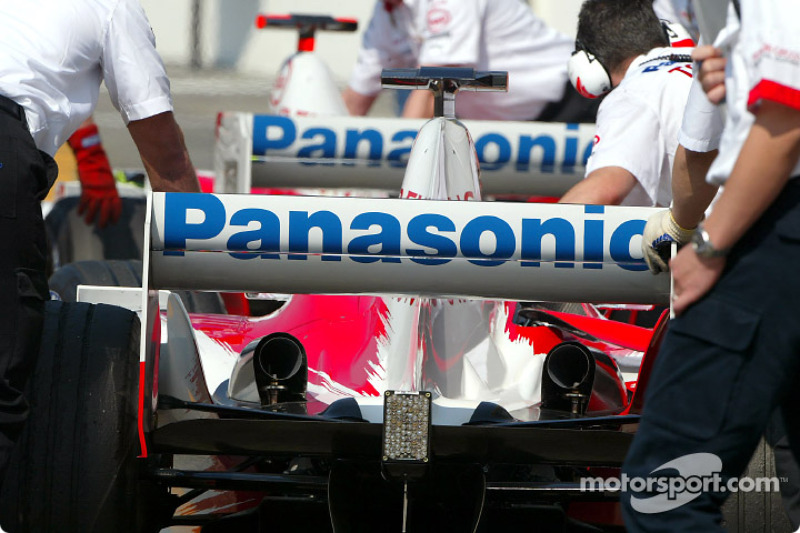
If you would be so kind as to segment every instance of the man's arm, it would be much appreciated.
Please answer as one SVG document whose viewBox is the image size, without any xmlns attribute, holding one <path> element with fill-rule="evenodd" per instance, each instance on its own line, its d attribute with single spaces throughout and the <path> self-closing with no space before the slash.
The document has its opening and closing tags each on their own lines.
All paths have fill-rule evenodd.
<svg viewBox="0 0 800 533">
<path fill-rule="evenodd" d="M 786 183 L 800 156 L 800 111 L 765 99 L 757 110 L 756 118 L 722 194 L 704 225 L 713 246 L 718 249 L 727 249 L 734 245 L 776 198 Z M 725 258 L 699 258 L 692 247 L 684 247 L 678 255 L 670 264 L 674 279 L 676 299 L 673 303 L 674 313 L 679 314 L 705 294 L 716 283 L 725 265 Z"/>
<path fill-rule="evenodd" d="M 402 116 L 405 118 L 432 118 L 434 113 L 434 96 L 432 92 L 428 90 L 413 90 L 409 95 L 406 101 Z"/>
<path fill-rule="evenodd" d="M 672 214 L 677 224 L 684 228 L 695 228 L 702 219 L 706 210 L 716 194 L 718 187 L 705 182 L 705 177 L 712 163 L 717 156 L 718 150 L 714 150 L 707 152 L 695 152 L 678 145 L 674 161 L 672 179 L 672 191 L 673 199 Z"/>
<path fill-rule="evenodd" d="M 635 176 L 630 172 L 620 167 L 610 166 L 600 168 L 591 172 L 585 179 L 575 185 L 560 199 L 559 203 L 619 205 L 634 188 L 637 183 Z"/>
<path fill-rule="evenodd" d="M 680 247 L 689 242 L 697 225 L 701 221 L 717 190 L 716 186 L 708 184 L 705 180 L 705 176 L 719 150 L 713 150 L 706 152 L 694 152 L 679 144 L 674 157 L 671 188 L 673 197 L 671 208 L 655 213 L 649 217 L 643 232 L 642 249 L 645 261 L 653 274 L 667 271 L 673 242 Z"/>
<path fill-rule="evenodd" d="M 800 157 L 800 110 L 765 100 L 760 105 L 755 122 L 745 143 L 732 173 L 725 185 L 724 191 L 704 226 L 716 248 L 723 249 L 733 246 L 775 199 L 788 180 L 791 172 Z"/>
<path fill-rule="evenodd" d="M 377 97 L 377 95 L 367 95 L 358 92 L 349 87 L 347 87 L 342 94 L 345 104 L 351 116 L 364 116 L 368 113 Z"/>
<path fill-rule="evenodd" d="M 154 191 L 178 192 L 200 192 L 200 186 L 192 163 L 187 150 L 182 132 L 176 121 L 172 112 L 166 112 L 141 120 L 131 121 L 128 125 L 129 132 L 137 147 L 150 181 L 151 186 Z"/>
</svg>

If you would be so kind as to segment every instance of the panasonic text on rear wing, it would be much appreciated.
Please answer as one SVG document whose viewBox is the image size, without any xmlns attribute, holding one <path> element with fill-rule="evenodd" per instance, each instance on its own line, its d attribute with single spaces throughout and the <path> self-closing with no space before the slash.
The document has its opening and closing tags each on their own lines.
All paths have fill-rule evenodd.
<svg viewBox="0 0 800 533">
<path fill-rule="evenodd" d="M 669 276 L 652 276 L 643 261 L 640 246 L 645 220 L 655 210 L 646 208 L 492 202 L 461 202 L 417 200 L 169 193 L 153 193 L 150 256 L 152 283 L 157 288 L 331 294 L 399 294 L 424 296 L 584 302 L 666 303 L 669 293 Z"/>
<path fill-rule="evenodd" d="M 220 114 L 217 139 L 215 169 L 218 176 L 227 175 L 228 179 L 221 183 L 215 192 L 249 192 L 250 187 L 282 187 L 355 188 L 399 190 L 408 156 L 415 137 L 424 120 L 392 118 L 350 117 L 292 117 L 225 112 Z M 527 195 L 560 196 L 583 177 L 587 158 L 591 152 L 595 129 L 593 124 L 481 121 L 464 120 L 473 138 L 481 167 L 484 194 L 493 195 Z"/>
</svg>

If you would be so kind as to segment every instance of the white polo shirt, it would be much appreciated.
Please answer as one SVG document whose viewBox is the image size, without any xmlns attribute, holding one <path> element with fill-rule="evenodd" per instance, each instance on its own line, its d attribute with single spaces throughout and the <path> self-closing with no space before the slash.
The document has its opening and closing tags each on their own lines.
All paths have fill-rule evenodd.
<svg viewBox="0 0 800 533">
<path fill-rule="evenodd" d="M 637 184 L 621 205 L 656 206 L 668 206 L 671 201 L 671 177 L 674 155 L 677 149 L 678 134 L 692 79 L 691 62 L 675 62 L 668 59 L 671 54 L 689 55 L 691 48 L 657 48 L 633 61 L 621 83 L 604 98 L 598 110 L 595 144 L 587 164 L 586 175 L 600 168 L 613 166 L 624 168 L 636 177 Z"/>
<path fill-rule="evenodd" d="M 377 2 L 368 27 L 364 34 L 361 49 L 348 86 L 362 94 L 374 95 L 380 91 L 380 73 L 383 68 L 413 68 L 419 65 L 453 65 L 471 67 L 477 70 L 507 71 L 509 75 L 509 93 L 459 93 L 456 102 L 456 114 L 461 118 L 501 120 L 526 120 L 536 118 L 547 104 L 561 99 L 567 82 L 567 63 L 574 46 L 572 39 L 549 27 L 520 0 L 404 0 L 403 4 L 388 12 L 382 0 Z"/>
<path fill-rule="evenodd" d="M 769 100 L 800 110 L 800 34 L 797 27 L 797 21 L 800 16 L 800 5 L 794 0 L 771 0 L 767 2 L 752 0 L 742 0 L 741 5 L 741 22 L 732 7 L 729 11 L 727 27 L 729 37 L 723 50 L 728 60 L 726 71 L 726 90 L 727 116 L 718 154 L 707 176 L 707 181 L 716 184 L 724 184 L 731 173 L 737 158 L 755 120 L 754 112 L 762 101 Z M 790 176 L 800 176 L 800 160 L 793 170 Z"/>
<path fill-rule="evenodd" d="M 0 93 L 25 107 L 29 127 L 38 148 L 52 155 L 93 111 L 97 102 L 100 84 L 104 79 L 114 105 L 120 112 L 125 123 L 146 118 L 172 109 L 168 80 L 162 61 L 156 51 L 153 32 L 138 0 L 26 0 L 0 2 L 0 19 L 3 23 L 0 33 Z"/>
</svg>

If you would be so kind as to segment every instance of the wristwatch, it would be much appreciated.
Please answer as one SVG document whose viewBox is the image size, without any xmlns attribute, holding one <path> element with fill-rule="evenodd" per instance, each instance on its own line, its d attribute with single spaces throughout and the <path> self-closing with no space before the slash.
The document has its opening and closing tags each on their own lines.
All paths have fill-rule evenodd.
<svg viewBox="0 0 800 533">
<path fill-rule="evenodd" d="M 708 234 L 704 229 L 701 224 L 699 224 L 692 236 L 691 242 L 695 252 L 699 256 L 705 258 L 710 258 L 725 257 L 730 250 L 729 248 L 723 249 L 716 249 L 711 242 Z"/>
</svg>

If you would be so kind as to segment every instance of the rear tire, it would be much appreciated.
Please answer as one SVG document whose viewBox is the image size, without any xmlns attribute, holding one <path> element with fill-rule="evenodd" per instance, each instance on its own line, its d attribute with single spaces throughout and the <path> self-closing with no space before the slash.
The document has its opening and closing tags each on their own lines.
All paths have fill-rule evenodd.
<svg viewBox="0 0 800 533">
<path fill-rule="evenodd" d="M 780 492 L 753 492 L 733 492 L 728 498 L 722 508 L 723 516 L 723 526 L 731 533 L 789 533 L 793 531 L 786 512 L 783 507 Z M 775 461 L 772 447 L 767 444 L 766 439 L 762 438 L 746 470 L 742 473 L 742 477 L 759 478 L 776 478 Z"/>
<path fill-rule="evenodd" d="M 142 262 L 138 260 L 127 260 L 93 261 L 80 261 L 65 265 L 57 270 L 50 278 L 49 283 L 51 291 L 57 294 L 62 301 L 71 302 L 76 301 L 77 286 L 82 284 L 87 285 L 92 285 L 122 287 L 142 287 Z M 210 292 L 186 291 L 176 291 L 181 298 L 188 312 L 193 313 L 226 314 L 225 304 L 218 293 Z"/>
<path fill-rule="evenodd" d="M 168 491 L 140 479 L 141 460 L 137 460 L 139 445 L 137 421 L 138 403 L 140 321 L 134 312 L 115 306 L 52 301 L 47 303 L 40 355 L 27 389 L 30 414 L 12 460 L 0 499 L 0 514 L 5 529 L 16 532 L 43 533 L 54 531 L 69 533 L 90 533 L 158 531 L 158 524 L 168 512 L 159 508 L 168 504 Z"/>
</svg>

